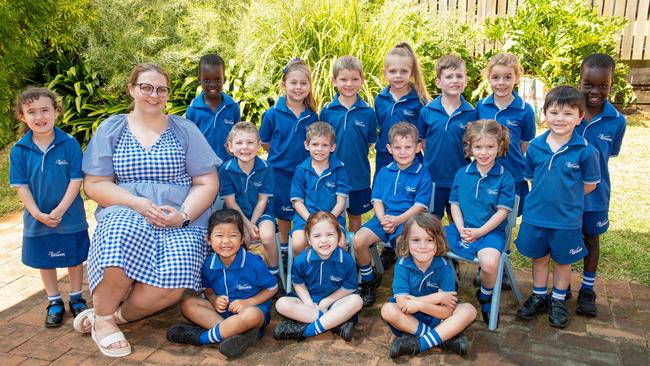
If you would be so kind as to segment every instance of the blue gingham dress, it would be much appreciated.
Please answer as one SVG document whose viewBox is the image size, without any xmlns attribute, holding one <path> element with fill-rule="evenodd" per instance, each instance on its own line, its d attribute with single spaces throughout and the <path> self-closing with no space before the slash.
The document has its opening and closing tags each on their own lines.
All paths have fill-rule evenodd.
<svg viewBox="0 0 650 366">
<path fill-rule="evenodd" d="M 142 215 L 125 207 L 117 207 L 102 217 L 94 233 L 88 259 L 89 286 L 91 291 L 102 281 L 104 267 L 119 267 L 123 269 L 127 277 L 138 282 L 162 288 L 185 288 L 200 289 L 200 269 L 206 254 L 205 227 L 199 226 L 190 226 L 182 228 L 160 228 L 148 223 Z M 192 180 L 186 169 L 186 152 L 182 147 L 172 130 L 168 127 L 149 150 L 144 149 L 128 128 L 124 128 L 114 147 L 113 154 L 113 167 L 116 184 L 126 187 L 131 191 L 146 190 L 140 196 L 149 197 L 164 196 L 171 192 L 172 202 L 165 203 L 178 207 L 184 199 L 187 192 L 191 186 Z"/>
</svg>

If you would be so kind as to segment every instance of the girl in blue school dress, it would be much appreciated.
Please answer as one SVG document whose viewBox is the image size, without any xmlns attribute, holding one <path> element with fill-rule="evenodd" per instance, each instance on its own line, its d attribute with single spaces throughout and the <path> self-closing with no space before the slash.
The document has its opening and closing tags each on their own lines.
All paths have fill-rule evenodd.
<svg viewBox="0 0 650 366">
<path fill-rule="evenodd" d="M 316 103 L 313 94 L 311 72 L 306 62 L 300 59 L 294 59 L 286 65 L 282 71 L 281 89 L 285 92 L 277 101 L 273 107 L 263 113 L 260 129 L 260 135 L 263 147 L 268 153 L 267 162 L 273 169 L 275 192 L 273 198 L 272 210 L 277 222 L 282 255 L 285 259 L 282 263 L 287 263 L 286 259 L 291 221 L 295 212 L 290 197 L 290 189 L 294 173 L 300 164 L 310 156 L 304 146 L 307 128 L 318 119 Z"/>
<path fill-rule="evenodd" d="M 465 156 L 474 160 L 468 165 L 458 170 L 455 175 L 450 195 L 451 212 L 454 223 L 445 228 L 451 251 L 471 261 L 477 255 L 481 266 L 480 277 L 481 285 L 475 294 L 481 306 L 482 316 L 485 322 L 489 322 L 490 306 L 500 255 L 504 248 L 506 236 L 505 231 L 507 214 L 513 210 L 515 190 L 513 178 L 496 159 L 505 155 L 509 145 L 508 128 L 493 120 L 480 120 L 468 125 L 463 140 Z"/>
<path fill-rule="evenodd" d="M 211 216 L 208 225 L 207 240 L 214 252 L 204 262 L 201 273 L 205 298 L 195 297 L 186 298 L 181 305 L 182 315 L 197 325 L 177 324 L 170 327 L 167 333 L 167 339 L 173 342 L 197 345 L 218 345 L 218 350 L 227 357 L 232 358 L 238 357 L 249 347 L 255 344 L 264 334 L 264 328 L 268 325 L 271 315 L 272 298 L 279 288 L 275 276 L 269 271 L 262 258 L 247 251 L 244 242 L 244 221 L 239 211 L 232 209 L 225 209 L 214 212 Z"/>
<path fill-rule="evenodd" d="M 415 355 L 437 346 L 461 355 L 467 353 L 467 339 L 461 332 L 474 321 L 476 316 L 476 309 L 469 303 L 458 304 L 455 289 L 455 275 L 453 265 L 443 256 L 449 249 L 440 220 L 430 213 L 420 213 L 410 218 L 405 224 L 397 246 L 398 261 L 395 266 L 393 284 L 393 297 L 381 307 L 381 316 L 388 324 L 395 336 L 390 348 L 390 357 L 395 358 L 405 355 Z"/>
<path fill-rule="evenodd" d="M 79 192 L 83 178 L 81 169 L 82 155 L 81 149 L 76 139 L 54 126 L 61 109 L 56 95 L 48 89 L 31 87 L 22 92 L 16 101 L 16 114 L 29 130 L 12 148 L 10 154 L 10 186 L 17 189 L 18 195 L 24 206 L 24 223 L 22 257 L 23 264 L 39 269 L 48 297 L 48 302 L 45 327 L 57 327 L 61 325 L 65 311 L 63 301 L 58 288 L 57 268 L 67 267 L 70 278 L 69 309 L 74 316 L 86 309 L 86 303 L 82 296 L 83 263 L 87 257 L 89 248 L 88 225 L 86 221 L 84 207 Z"/>
</svg>

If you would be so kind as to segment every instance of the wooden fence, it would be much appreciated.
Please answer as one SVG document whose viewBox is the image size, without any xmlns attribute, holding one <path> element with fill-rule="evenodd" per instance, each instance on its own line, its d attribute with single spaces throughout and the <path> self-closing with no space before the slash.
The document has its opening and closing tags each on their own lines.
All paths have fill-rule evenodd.
<svg viewBox="0 0 650 366">
<path fill-rule="evenodd" d="M 650 60 L 650 0 L 590 0 L 591 4 L 601 15 L 623 17 L 629 21 L 622 32 L 617 49 L 622 60 Z M 428 11 L 435 14 L 456 13 L 468 23 L 482 23 L 486 18 L 513 15 L 523 0 L 415 0 Z M 495 45 L 485 44 L 482 50 L 477 46 L 478 53 L 491 48 Z"/>
</svg>

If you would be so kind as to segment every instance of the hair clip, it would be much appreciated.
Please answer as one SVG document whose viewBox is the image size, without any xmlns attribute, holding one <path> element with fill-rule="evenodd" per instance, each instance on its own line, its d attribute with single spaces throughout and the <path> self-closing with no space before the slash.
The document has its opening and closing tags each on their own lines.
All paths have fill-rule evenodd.
<svg viewBox="0 0 650 366">
<path fill-rule="evenodd" d="M 283 75 L 286 74 L 287 71 L 289 66 L 295 62 L 300 61 L 302 60 L 299 58 L 295 58 L 293 59 L 287 63 L 287 65 L 282 69 L 282 73 Z"/>
</svg>

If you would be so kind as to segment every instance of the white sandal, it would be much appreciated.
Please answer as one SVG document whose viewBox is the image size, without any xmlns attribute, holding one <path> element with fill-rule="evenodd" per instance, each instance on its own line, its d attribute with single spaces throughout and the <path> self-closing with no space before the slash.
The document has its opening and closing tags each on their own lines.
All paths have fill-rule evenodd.
<svg viewBox="0 0 650 366">
<path fill-rule="evenodd" d="M 80 313 L 74 318 L 73 325 L 74 330 L 80 333 L 85 334 L 90 333 L 90 330 L 88 330 L 84 329 L 83 324 L 84 320 L 87 319 L 91 322 L 91 326 L 92 326 L 94 315 L 94 309 L 90 308 L 85 310 Z"/>
<path fill-rule="evenodd" d="M 129 355 L 131 352 L 131 346 L 126 339 L 123 333 L 118 330 L 118 331 L 106 336 L 102 339 L 98 341 L 95 332 L 95 320 L 112 320 L 115 315 L 99 316 L 95 315 L 93 311 L 92 316 L 87 316 L 92 325 L 91 330 L 91 336 L 93 340 L 97 345 L 100 351 L 105 355 L 109 357 L 121 357 Z M 127 346 L 122 348 L 108 348 L 110 345 L 124 340 L 127 344 Z"/>
<path fill-rule="evenodd" d="M 120 305 L 115 312 L 113 316 L 115 317 L 115 322 L 116 320 L 117 325 L 120 325 L 128 323 L 129 321 L 125 319 L 123 315 L 122 314 L 122 309 L 121 305 Z"/>
</svg>

